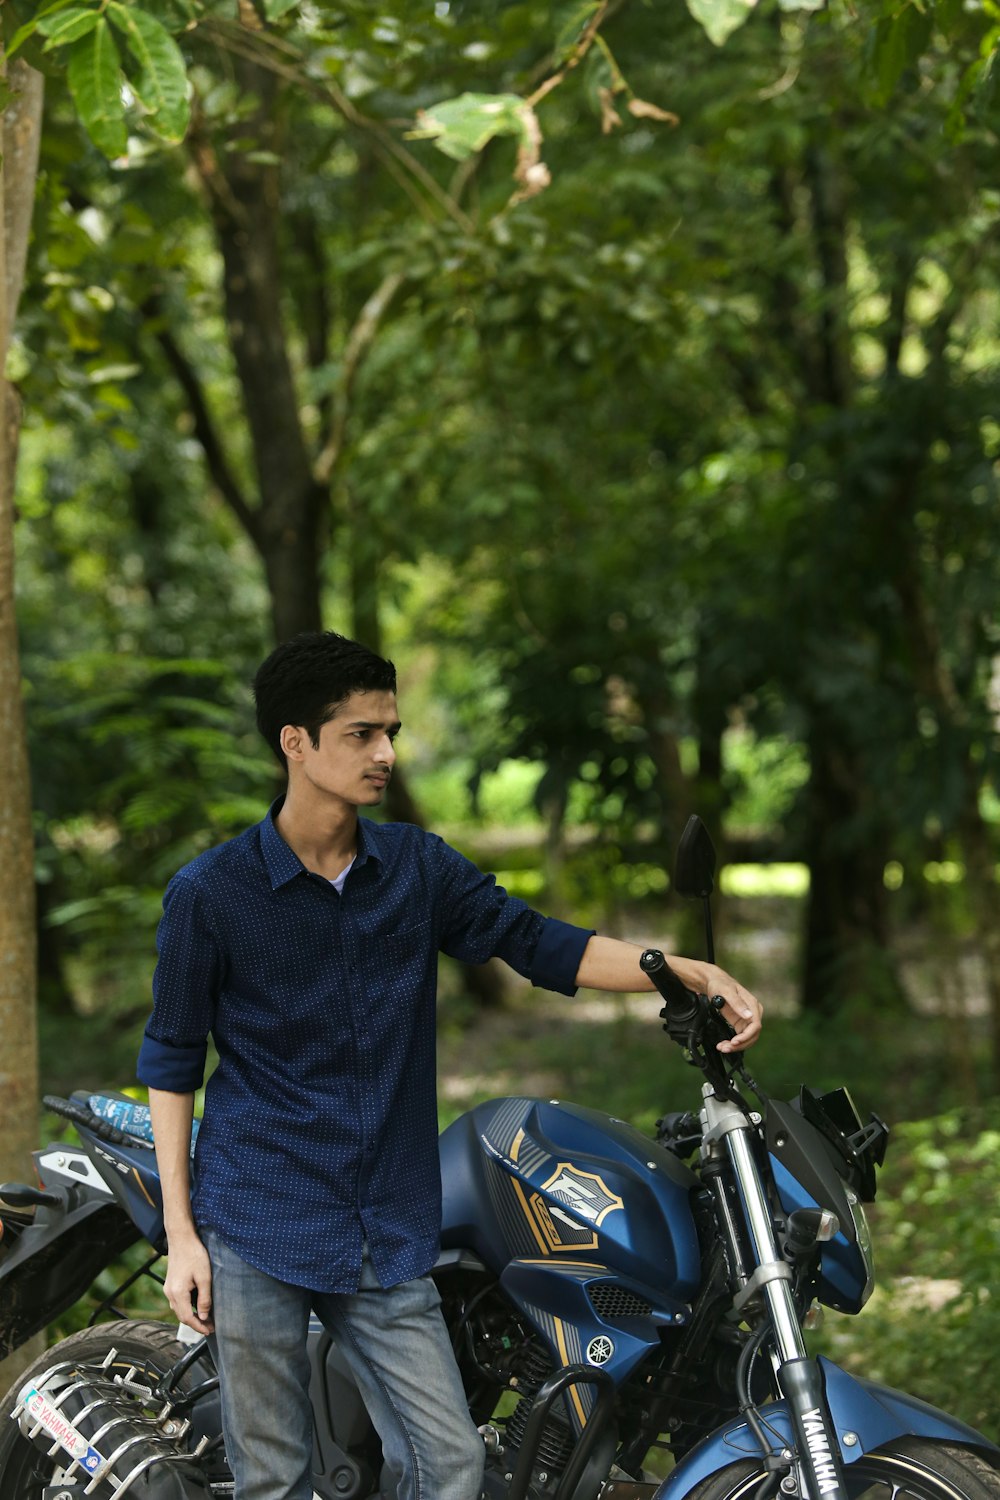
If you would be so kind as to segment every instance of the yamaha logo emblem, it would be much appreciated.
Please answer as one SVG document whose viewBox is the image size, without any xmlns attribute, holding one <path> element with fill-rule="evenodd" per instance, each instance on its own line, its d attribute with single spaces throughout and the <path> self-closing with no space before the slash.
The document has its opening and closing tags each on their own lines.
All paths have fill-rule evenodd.
<svg viewBox="0 0 1000 1500">
<path fill-rule="evenodd" d="M 596 1366 L 603 1366 L 614 1356 L 615 1347 L 611 1339 L 606 1336 L 598 1336 L 591 1340 L 586 1350 L 588 1362 Z"/>
</svg>

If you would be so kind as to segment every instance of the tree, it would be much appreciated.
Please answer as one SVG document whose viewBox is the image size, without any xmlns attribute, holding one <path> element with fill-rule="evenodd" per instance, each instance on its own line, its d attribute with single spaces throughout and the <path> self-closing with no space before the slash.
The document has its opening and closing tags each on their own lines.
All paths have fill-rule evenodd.
<svg viewBox="0 0 1000 1500">
<path fill-rule="evenodd" d="M 34 907 L 34 862 L 30 785 L 15 606 L 14 573 L 14 483 L 20 420 L 19 397 L 8 381 L 0 376 L 0 732 L 0 782 L 5 790 L 0 805 L 0 830 L 4 851 L 0 884 L 0 1028 L 0 1180 L 24 1175 L 37 1140 L 37 1045 L 34 1010 L 36 929 Z M 41 130 L 43 79 L 22 61 L 7 67 L 5 57 L 0 67 L 3 108 L 2 162 L 0 168 L 0 352 L 6 360 L 23 284 Z M 4 1377 L 12 1379 L 37 1352 L 31 1349 L 16 1368 L 4 1364 Z"/>
<path fill-rule="evenodd" d="M 163 445 L 119 469 L 149 539 L 172 526 L 164 482 L 198 451 L 212 501 L 226 504 L 260 558 L 276 632 L 314 623 L 339 592 L 346 625 L 377 639 L 394 565 L 439 558 L 484 590 L 456 627 L 482 642 L 507 719 L 491 723 L 488 748 L 542 756 L 553 832 L 570 787 L 615 822 L 653 830 L 665 852 L 689 805 L 724 804 L 719 749 L 729 717 L 809 743 L 815 780 L 788 833 L 814 869 L 808 993 L 832 1008 L 885 938 L 885 850 L 921 844 L 935 795 L 931 762 L 912 748 L 921 706 L 906 642 L 938 640 L 935 662 L 977 685 L 967 744 L 989 746 L 982 709 L 990 633 L 941 588 L 926 550 L 903 545 L 925 506 L 935 535 L 946 532 L 943 475 L 965 488 L 986 450 L 966 444 L 945 464 L 917 407 L 942 415 L 976 394 L 955 339 L 990 247 L 965 276 L 963 241 L 987 206 L 973 188 L 990 135 L 982 20 L 938 6 L 929 32 L 895 9 L 831 7 L 810 19 L 770 5 L 717 48 L 745 7 L 700 0 L 708 38 L 674 9 L 585 4 L 553 40 L 544 7 L 381 8 L 163 4 L 149 8 L 58 4 L 24 21 L 36 60 L 52 69 L 45 193 L 39 217 L 38 264 L 46 273 L 24 323 L 31 389 L 68 414 L 89 463 L 84 410 L 125 454 L 144 438 L 125 410 L 143 413 Z M 906 358 L 941 337 L 945 353 L 921 383 Z M 69 145 L 79 115 L 116 165 Z M 957 288 L 958 312 L 933 308 L 935 265 Z M 923 638 L 899 624 L 915 598 L 929 621 Z M 167 813 L 153 838 L 166 848 L 183 823 Z M 964 781 L 975 804 L 987 763 L 978 760 Z M 987 525 L 970 505 L 968 538 L 978 547 Z M 848 951 L 854 967 L 831 975 L 828 957 Z M 447 100 L 473 73 L 481 92 Z"/>
<path fill-rule="evenodd" d="M 770 24 L 737 34 L 721 61 L 665 14 L 634 82 L 644 95 L 671 100 L 687 124 L 663 146 L 658 170 L 634 147 L 617 173 L 612 140 L 585 170 L 603 177 L 602 218 L 643 237 L 646 293 L 660 292 L 649 356 L 622 316 L 615 323 L 588 270 L 610 255 L 602 225 L 590 238 L 565 173 L 531 211 L 538 300 L 510 282 L 517 252 L 486 273 L 507 294 L 495 326 L 477 316 L 503 427 L 489 452 L 490 412 L 477 408 L 485 479 L 517 463 L 535 498 L 516 510 L 512 562 L 485 553 L 482 571 L 495 574 L 494 604 L 474 639 L 506 650 L 508 747 L 576 775 L 629 703 L 628 731 L 601 760 L 638 813 L 653 811 L 635 776 L 653 759 L 661 808 L 682 817 L 688 795 L 665 725 L 711 746 L 728 711 L 773 727 L 776 700 L 809 748 L 812 778 L 795 817 L 794 850 L 810 864 L 811 892 L 804 936 L 803 997 L 828 1014 L 853 993 L 899 999 L 887 924 L 886 859 L 940 826 L 958 833 L 970 808 L 976 890 L 996 856 L 977 804 L 994 759 L 987 682 L 994 648 L 988 604 L 992 519 L 984 500 L 960 508 L 968 526 L 948 567 L 960 566 L 971 585 L 962 604 L 942 583 L 930 537 L 942 531 L 955 547 L 956 494 L 991 493 L 986 352 L 979 309 L 995 267 L 990 161 L 997 130 L 985 90 L 971 104 L 969 55 L 996 46 L 987 18 L 957 18 L 951 50 L 906 27 L 890 77 L 880 49 L 896 22 L 880 28 L 874 69 L 853 16 L 834 8 L 807 20 L 770 11 Z M 954 723 L 953 657 L 975 699 L 974 721 L 950 734 L 950 782 L 968 789 L 963 801 L 940 785 L 941 760 L 915 756 L 933 683 L 933 723 Z M 630 474 L 629 506 L 614 502 L 614 434 L 632 454 L 655 455 L 660 482 Z M 640 205 L 651 181 L 673 183 L 671 233 L 658 239 Z M 527 341 L 549 384 L 542 396 L 507 351 Z M 569 199 L 576 210 L 573 266 L 554 249 Z M 586 392 L 586 429 L 557 421 Z M 588 736 L 568 706 L 589 685 Z"/>
</svg>

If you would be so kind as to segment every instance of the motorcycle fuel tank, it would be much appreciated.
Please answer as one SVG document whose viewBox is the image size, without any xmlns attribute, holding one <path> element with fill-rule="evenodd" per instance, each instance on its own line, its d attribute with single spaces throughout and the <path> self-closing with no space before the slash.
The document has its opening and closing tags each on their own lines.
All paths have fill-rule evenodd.
<svg viewBox="0 0 1000 1500">
<path fill-rule="evenodd" d="M 472 1248 L 498 1275 L 511 1260 L 525 1258 L 597 1261 L 621 1275 L 683 1302 L 692 1296 L 700 1282 L 700 1248 L 690 1199 L 698 1180 L 681 1162 L 625 1122 L 584 1107 L 553 1100 L 507 1097 L 481 1104 L 449 1125 L 440 1138 L 443 1191 L 442 1246 Z"/>
</svg>

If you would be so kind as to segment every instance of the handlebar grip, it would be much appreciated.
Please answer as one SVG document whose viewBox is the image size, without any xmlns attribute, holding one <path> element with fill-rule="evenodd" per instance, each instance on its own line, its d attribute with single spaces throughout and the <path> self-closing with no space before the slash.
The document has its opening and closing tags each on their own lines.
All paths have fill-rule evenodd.
<svg viewBox="0 0 1000 1500">
<path fill-rule="evenodd" d="M 44 1108 L 76 1125 L 81 1126 L 109 1143 L 129 1146 L 137 1143 L 108 1121 L 101 1118 L 85 1107 L 74 1101 L 55 1096 L 45 1095 L 42 1101 Z"/>
<path fill-rule="evenodd" d="M 656 949 L 647 949 L 642 954 L 639 961 L 643 972 L 647 974 L 662 997 L 672 1020 L 680 1024 L 694 1023 L 699 1015 L 698 997 L 689 990 L 669 966 L 662 952 Z"/>
</svg>

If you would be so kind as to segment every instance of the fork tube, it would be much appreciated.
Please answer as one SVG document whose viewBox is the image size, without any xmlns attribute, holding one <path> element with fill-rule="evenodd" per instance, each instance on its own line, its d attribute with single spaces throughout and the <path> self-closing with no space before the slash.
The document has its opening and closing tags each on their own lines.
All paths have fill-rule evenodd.
<svg viewBox="0 0 1000 1500">
<path fill-rule="evenodd" d="M 752 1253 L 749 1279 L 734 1300 L 738 1310 L 758 1292 L 765 1297 L 775 1334 L 775 1346 L 781 1361 L 806 1358 L 806 1351 L 791 1289 L 791 1269 L 778 1249 L 770 1209 L 759 1174 L 750 1139 L 753 1129 L 742 1108 L 733 1100 L 717 1098 L 710 1084 L 706 1084 L 703 1091 L 703 1115 L 705 1126 L 702 1152 L 714 1157 L 723 1146 L 730 1161 L 742 1204 Z"/>
<path fill-rule="evenodd" d="M 717 1099 L 711 1085 L 705 1085 L 703 1115 L 706 1126 L 702 1152 L 711 1158 L 723 1145 L 730 1160 L 742 1202 L 755 1265 L 747 1284 L 734 1297 L 734 1307 L 739 1311 L 753 1296 L 762 1295 L 768 1308 L 775 1339 L 778 1382 L 787 1401 L 796 1437 L 796 1468 L 805 1500 L 845 1500 L 846 1490 L 838 1438 L 830 1420 L 818 1364 L 808 1357 L 792 1292 L 790 1267 L 779 1252 L 769 1205 L 751 1143 L 753 1128 L 742 1109 L 734 1101 Z"/>
<path fill-rule="evenodd" d="M 743 1203 L 757 1269 L 755 1273 L 768 1304 L 774 1327 L 777 1350 L 782 1361 L 806 1358 L 806 1349 L 790 1283 L 790 1270 L 776 1243 L 769 1206 L 762 1188 L 748 1137 L 749 1127 L 744 1123 L 743 1128 L 732 1129 L 726 1135 L 725 1141 Z"/>
</svg>

